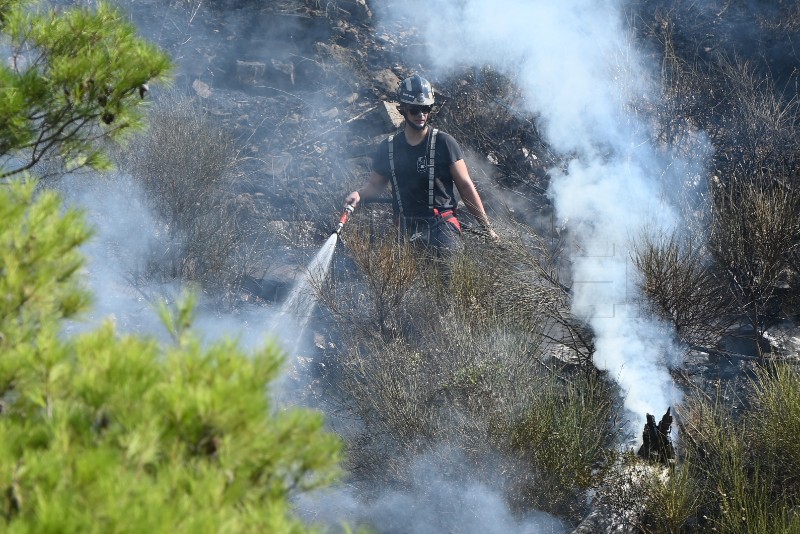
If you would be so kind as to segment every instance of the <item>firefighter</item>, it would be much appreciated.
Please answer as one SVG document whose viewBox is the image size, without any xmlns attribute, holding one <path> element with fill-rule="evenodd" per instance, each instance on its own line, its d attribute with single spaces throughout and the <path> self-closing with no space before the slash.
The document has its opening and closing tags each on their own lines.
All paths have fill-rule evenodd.
<svg viewBox="0 0 800 534">
<path fill-rule="evenodd" d="M 373 169 L 368 180 L 359 190 L 351 192 L 345 199 L 346 205 L 354 207 L 362 200 L 379 196 L 391 182 L 393 211 L 400 228 L 411 241 L 427 244 L 439 256 L 459 250 L 461 246 L 461 229 L 456 212 L 455 186 L 465 206 L 492 239 L 499 239 L 491 227 L 480 196 L 469 174 L 461 148 L 452 136 L 431 126 L 429 121 L 434 101 L 434 92 L 429 82 L 418 75 L 413 75 L 400 82 L 397 91 L 398 109 L 405 119 L 403 128 L 380 143 L 373 157 Z"/>
</svg>

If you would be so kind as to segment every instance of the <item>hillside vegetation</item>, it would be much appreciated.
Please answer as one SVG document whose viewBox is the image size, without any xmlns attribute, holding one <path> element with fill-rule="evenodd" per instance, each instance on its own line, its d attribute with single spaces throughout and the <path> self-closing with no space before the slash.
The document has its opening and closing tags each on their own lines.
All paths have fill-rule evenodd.
<svg viewBox="0 0 800 534">
<path fill-rule="evenodd" d="M 339 472 L 340 439 L 325 431 L 322 414 L 302 409 L 274 411 L 268 392 L 282 365 L 283 355 L 274 343 L 248 355 L 230 340 L 207 345 L 191 330 L 194 302 L 191 296 L 171 307 L 163 303 L 159 311 L 172 341 L 163 343 L 148 335 L 119 335 L 111 319 L 96 330 L 77 335 L 64 333 L 92 304 L 82 277 L 84 261 L 79 248 L 93 235 L 80 212 L 64 208 L 57 194 L 27 176 L 26 170 L 59 166 L 103 168 L 110 159 L 106 144 L 140 120 L 141 84 L 163 78 L 170 63 L 162 51 L 135 36 L 134 28 L 110 8 L 32 11 L 24 2 L 0 2 L 3 35 L 15 55 L 15 61 L 0 68 L 3 175 L 6 179 L 0 187 L 0 484 L 0 530 L 6 532 L 303 532 L 311 530 L 292 509 L 290 497 L 332 481 Z"/>
<path fill-rule="evenodd" d="M 446 268 L 396 240 L 385 205 L 364 206 L 349 222 L 330 277 L 316 282 L 320 304 L 309 334 L 316 334 L 309 399 L 321 399 L 336 419 L 356 422 L 338 431 L 347 453 L 342 462 L 349 487 L 366 502 L 381 488 L 413 488 L 415 458 L 430 454 L 444 470 L 469 466 L 473 477 L 503 473 L 502 497 L 518 517 L 539 509 L 578 526 L 602 497 L 612 510 L 636 510 L 622 528 L 632 532 L 795 532 L 800 498 L 797 433 L 800 429 L 798 343 L 777 334 L 795 329 L 800 315 L 800 122 L 795 50 L 800 42 L 800 11 L 794 2 L 664 0 L 629 4 L 626 13 L 633 39 L 659 67 L 661 99 L 631 102 L 627 112 L 651 126 L 648 143 L 688 160 L 706 162 L 689 193 L 676 195 L 684 231 L 638 239 L 630 257 L 646 311 L 671 326 L 682 350 L 669 374 L 682 393 L 673 434 L 676 456 L 632 485 L 626 470 L 647 463 L 627 450 L 631 438 L 616 378 L 594 366 L 595 337 L 588 323 L 572 314 L 573 290 L 568 272 L 569 233 L 556 224 L 547 191 L 551 170 L 565 167 L 570 157 L 548 145 L 534 117 L 517 110 L 520 81 L 489 66 L 465 68 L 434 84 L 442 100 L 434 121 L 462 141 L 503 240 L 491 243 L 465 219 L 465 253 Z M 34 200 L 33 185 L 2 185 L 2 294 L 11 295 L 0 308 L 0 392 L 2 521 L 20 531 L 55 525 L 74 532 L 114 524 L 122 512 L 159 527 L 239 531 L 303 529 L 291 507 L 292 492 L 326 483 L 337 473 L 338 441 L 323 431 L 321 417 L 302 410 L 274 415 L 264 392 L 282 360 L 273 346 L 248 359 L 232 343 L 203 349 L 188 331 L 190 306 L 163 315 L 176 346 L 116 335 L 112 326 L 73 340 L 59 339 L 60 322 L 86 307 L 86 296 L 74 286 L 81 262 L 71 251 L 88 237 L 71 212 L 61 221 L 49 192 Z M 274 280 L 278 258 L 308 257 L 331 232 L 344 195 L 363 181 L 375 141 L 389 130 L 379 113 L 399 78 L 428 67 L 414 46 L 415 32 L 378 36 L 371 2 L 173 2 L 163 11 L 140 12 L 133 0 L 120 3 L 145 25 L 159 14 L 187 36 L 199 27 L 210 30 L 185 47 L 177 33 L 162 45 L 181 59 L 175 92 L 155 92 L 149 131 L 110 155 L 141 184 L 161 228 L 160 243 L 131 278 L 138 285 L 164 280 L 195 283 L 230 307 L 273 302 L 286 280 Z M 167 65 L 159 62 L 154 72 L 114 93 L 114 120 L 106 124 L 101 94 L 88 93 L 86 117 L 103 133 L 139 99 L 138 88 Z M 6 163 L 46 170 L 29 140 L 44 123 L 34 121 L 6 144 Z M 78 137 L 63 155 L 88 165 L 105 163 L 93 137 Z M 305 31 L 292 33 L 290 53 L 279 55 L 277 45 L 290 23 Z M 3 124 L 18 125 L 20 101 L 0 114 Z M 182 496 L 180 508 L 157 507 L 178 490 Z M 72 240 L 44 239 L 56 224 Z M 152 506 L 164 514 L 133 515 Z M 80 80 L 70 90 L 83 96 Z M 379 532 L 394 525 L 371 524 Z"/>
</svg>

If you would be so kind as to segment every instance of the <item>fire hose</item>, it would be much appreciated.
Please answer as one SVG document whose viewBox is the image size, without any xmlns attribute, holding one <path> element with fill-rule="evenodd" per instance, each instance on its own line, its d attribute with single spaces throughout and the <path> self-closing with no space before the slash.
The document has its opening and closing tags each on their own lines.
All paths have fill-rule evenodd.
<svg viewBox="0 0 800 534">
<path fill-rule="evenodd" d="M 348 221 L 355 208 L 352 204 L 347 204 L 345 207 L 337 225 L 334 233 L 340 236 L 343 228 Z M 392 198 L 369 198 L 361 200 L 361 203 L 365 205 L 370 204 L 388 204 L 392 202 Z"/>
<path fill-rule="evenodd" d="M 352 214 L 354 210 L 354 206 L 350 204 L 345 206 L 344 211 L 340 218 L 335 231 L 336 235 L 340 235 L 343 228 L 349 219 L 350 214 Z"/>
</svg>

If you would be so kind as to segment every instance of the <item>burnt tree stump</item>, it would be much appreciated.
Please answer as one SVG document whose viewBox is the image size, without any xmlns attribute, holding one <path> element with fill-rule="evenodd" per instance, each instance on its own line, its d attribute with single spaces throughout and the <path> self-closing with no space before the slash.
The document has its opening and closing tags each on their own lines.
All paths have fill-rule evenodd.
<svg viewBox="0 0 800 534">
<path fill-rule="evenodd" d="M 572 532 L 572 534 L 592 534 L 597 533 L 634 534 L 641 531 L 639 527 L 640 520 L 646 509 L 647 503 L 648 488 L 655 477 L 663 479 L 669 475 L 670 470 L 656 463 L 668 466 L 675 456 L 674 450 L 670 436 L 673 419 L 669 408 L 657 425 L 654 415 L 647 414 L 643 434 L 643 442 L 636 456 L 646 461 L 619 466 L 606 475 L 605 482 L 598 492 L 593 504 L 593 509 Z"/>
<path fill-rule="evenodd" d="M 658 462 L 666 465 L 675 458 L 675 452 L 670 436 L 673 419 L 670 407 L 666 412 L 657 425 L 654 416 L 650 414 L 646 414 L 646 422 L 643 432 L 643 442 L 636 456 L 649 461 Z"/>
</svg>

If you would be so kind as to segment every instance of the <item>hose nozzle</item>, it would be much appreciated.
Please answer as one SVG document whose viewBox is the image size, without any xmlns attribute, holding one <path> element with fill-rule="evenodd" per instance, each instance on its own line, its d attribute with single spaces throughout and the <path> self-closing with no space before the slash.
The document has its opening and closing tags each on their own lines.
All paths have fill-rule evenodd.
<svg viewBox="0 0 800 534">
<path fill-rule="evenodd" d="M 350 204 L 345 206 L 344 211 L 337 225 L 335 233 L 340 234 L 344 226 L 347 222 L 351 213 L 354 211 L 354 206 Z"/>
</svg>

